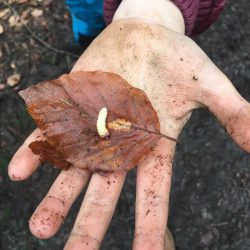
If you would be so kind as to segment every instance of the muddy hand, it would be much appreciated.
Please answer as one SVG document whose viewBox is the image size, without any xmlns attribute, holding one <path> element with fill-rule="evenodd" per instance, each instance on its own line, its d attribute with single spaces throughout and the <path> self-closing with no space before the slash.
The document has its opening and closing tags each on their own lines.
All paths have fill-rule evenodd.
<svg viewBox="0 0 250 250">
<path fill-rule="evenodd" d="M 177 138 L 190 116 L 193 109 L 204 107 L 212 111 L 238 145 L 247 151 L 250 151 L 249 141 L 250 137 L 250 106 L 237 92 L 226 76 L 217 68 L 197 45 L 183 34 L 183 19 L 177 8 L 171 3 L 168 7 L 170 14 L 176 13 L 168 26 L 168 19 L 161 23 L 152 19 L 152 15 L 141 18 L 124 18 L 126 6 L 131 1 L 127 0 L 120 7 L 113 22 L 90 46 L 76 63 L 73 70 L 100 70 L 117 73 L 127 80 L 131 85 L 144 90 L 158 114 L 161 126 L 161 132 L 170 136 Z M 82 170 L 71 168 L 70 170 L 61 172 L 44 199 L 33 214 L 30 221 L 30 229 L 35 236 L 43 239 L 51 237 L 57 232 L 74 201 L 90 178 L 89 185 L 75 223 L 65 249 L 98 249 L 103 238 L 112 216 L 125 179 L 125 173 L 119 174 L 114 173 L 104 176 L 89 173 Z M 172 141 L 162 138 L 149 156 L 138 164 L 137 174 L 136 215 L 135 235 L 133 249 L 164 249 L 164 241 L 168 212 L 168 206 L 172 168 L 172 162 L 176 144 Z M 22 180 L 28 177 L 36 170 L 39 163 L 39 157 L 33 154 L 28 147 L 29 143 L 42 136 L 40 132 L 36 129 L 15 154 L 9 166 L 9 175 L 12 180 Z"/>
</svg>

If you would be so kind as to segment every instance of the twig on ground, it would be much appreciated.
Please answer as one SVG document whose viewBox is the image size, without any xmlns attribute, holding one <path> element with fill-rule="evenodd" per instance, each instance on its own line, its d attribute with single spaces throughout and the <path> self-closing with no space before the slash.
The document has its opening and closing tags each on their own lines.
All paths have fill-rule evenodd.
<svg viewBox="0 0 250 250">
<path fill-rule="evenodd" d="M 218 227 L 222 226 L 227 225 L 230 223 L 226 221 L 224 222 L 212 224 L 208 225 L 211 227 Z"/>
<path fill-rule="evenodd" d="M 8 3 L 4 1 L 2 3 L 11 10 L 14 14 L 20 21 L 23 26 L 28 32 L 31 36 L 41 44 L 47 48 L 55 52 L 56 53 L 60 54 L 64 54 L 70 56 L 74 58 L 79 58 L 79 56 L 78 55 L 67 51 L 61 50 L 58 49 L 53 47 L 49 44 L 39 37 L 25 24 L 21 18 L 21 17 L 14 7 L 13 7 Z"/>
</svg>

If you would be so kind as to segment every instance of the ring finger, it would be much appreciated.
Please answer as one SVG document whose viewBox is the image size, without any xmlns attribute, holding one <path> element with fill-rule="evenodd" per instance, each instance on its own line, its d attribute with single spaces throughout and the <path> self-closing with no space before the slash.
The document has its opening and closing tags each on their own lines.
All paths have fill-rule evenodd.
<svg viewBox="0 0 250 250">
<path fill-rule="evenodd" d="M 76 250 L 81 249 L 89 250 L 99 249 L 102 240 L 113 215 L 116 204 L 118 199 L 125 179 L 126 173 L 121 172 L 119 173 L 110 173 L 103 175 L 97 173 L 93 174 L 87 191 L 69 239 L 64 249 L 70 250 L 72 249 Z"/>
</svg>

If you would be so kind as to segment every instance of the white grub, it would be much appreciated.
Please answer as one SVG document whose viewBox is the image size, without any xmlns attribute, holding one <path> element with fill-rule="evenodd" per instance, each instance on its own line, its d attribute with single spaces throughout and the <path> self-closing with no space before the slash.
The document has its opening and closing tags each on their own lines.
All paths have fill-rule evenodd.
<svg viewBox="0 0 250 250">
<path fill-rule="evenodd" d="M 103 107 L 99 112 L 96 127 L 97 125 L 97 131 L 99 135 L 101 138 L 105 138 L 105 139 L 109 137 L 110 134 L 107 128 L 106 127 L 106 120 L 108 113 L 108 111 L 106 107 Z"/>
</svg>

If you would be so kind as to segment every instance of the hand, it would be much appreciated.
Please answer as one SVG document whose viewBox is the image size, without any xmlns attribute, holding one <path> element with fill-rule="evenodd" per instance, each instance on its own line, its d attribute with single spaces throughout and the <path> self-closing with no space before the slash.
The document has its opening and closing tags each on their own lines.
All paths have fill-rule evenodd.
<svg viewBox="0 0 250 250">
<path fill-rule="evenodd" d="M 225 75 L 217 68 L 193 41 L 183 35 L 165 28 L 159 25 L 146 23 L 139 19 L 116 20 L 94 41 L 77 62 L 72 71 L 81 70 L 91 71 L 98 70 L 113 72 L 119 74 L 135 87 L 144 90 L 158 114 L 162 133 L 177 138 L 190 116 L 193 109 L 205 107 L 215 114 L 232 137 L 243 149 L 250 151 L 249 141 L 250 135 L 247 129 L 250 124 L 250 106 L 237 92 Z M 67 214 L 72 204 L 90 178 L 89 185 L 70 237 L 64 249 L 98 249 L 112 217 L 126 174 L 122 173 L 114 173 L 103 176 L 96 173 L 92 174 L 82 170 L 72 168 L 67 171 L 61 171 L 48 193 L 31 217 L 30 224 L 31 232 L 39 238 L 49 238 L 56 233 Z M 164 240 L 167 221 L 169 196 L 171 180 L 172 164 L 176 143 L 162 138 L 149 156 L 138 164 L 137 172 L 136 215 L 135 237 L 133 245 L 133 249 L 164 249 Z M 9 166 L 9 174 L 12 180 L 21 180 L 27 178 L 36 170 L 39 163 L 39 157 L 33 154 L 28 147 L 29 143 L 42 136 L 39 130 L 35 130 L 22 145 L 13 158 Z"/>
</svg>

